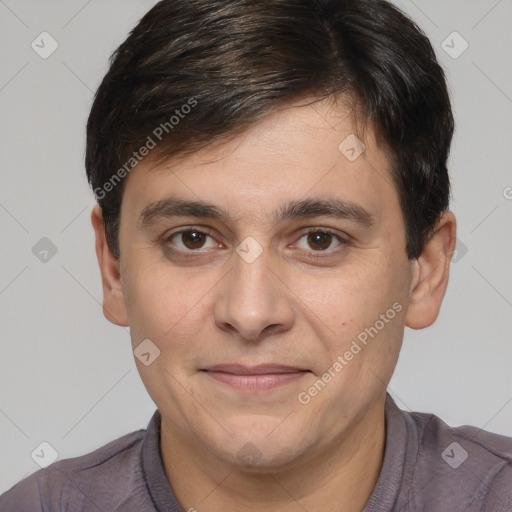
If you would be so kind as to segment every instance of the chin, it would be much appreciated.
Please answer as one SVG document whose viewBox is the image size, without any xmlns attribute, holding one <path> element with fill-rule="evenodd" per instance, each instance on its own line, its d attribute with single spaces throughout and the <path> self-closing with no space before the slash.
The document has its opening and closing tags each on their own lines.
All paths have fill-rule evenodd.
<svg viewBox="0 0 512 512">
<path fill-rule="evenodd" d="M 235 435 L 231 438 L 224 438 L 221 442 L 222 446 L 217 445 L 217 449 L 212 450 L 217 456 L 228 464 L 236 466 L 241 470 L 256 474 L 275 473 L 282 471 L 302 457 L 307 450 L 304 436 L 297 432 L 282 431 L 278 435 L 270 429 L 260 430 L 244 428 L 238 431 L 240 435 Z M 275 429 L 275 421 L 272 428 Z"/>
</svg>

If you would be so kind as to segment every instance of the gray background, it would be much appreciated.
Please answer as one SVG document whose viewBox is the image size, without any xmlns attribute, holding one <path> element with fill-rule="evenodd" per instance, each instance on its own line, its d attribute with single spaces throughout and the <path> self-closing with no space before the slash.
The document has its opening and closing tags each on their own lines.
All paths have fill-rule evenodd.
<svg viewBox="0 0 512 512">
<path fill-rule="evenodd" d="M 45 440 L 64 458 L 81 455 L 135 429 L 145 427 L 155 407 L 140 381 L 131 352 L 129 330 L 112 325 L 101 315 L 102 290 L 89 217 L 95 199 L 86 182 L 83 164 L 85 124 L 94 91 L 106 70 L 107 58 L 145 11 L 156 2 L 140 0 L 0 0 L 0 92 L 1 148 L 0 229 L 1 236 L 0 299 L 1 350 L 0 365 L 0 493 L 39 468 L 30 454 Z M 512 272 L 510 263 L 512 251 L 512 71 L 509 63 L 512 46 L 512 0 L 401 1 L 394 2 L 412 16 L 429 36 L 449 77 L 457 126 L 450 166 L 454 195 L 452 208 L 459 219 L 459 245 L 444 306 L 437 323 L 422 331 L 406 330 L 404 348 L 389 390 L 403 409 L 434 412 L 451 425 L 470 424 L 512 437 Z M 42 31 L 48 31 L 60 46 L 49 58 L 43 60 L 30 46 Z M 57 247 L 57 253 L 41 262 L 31 249 L 45 236 Z M 449 35 L 456 30 L 470 45 L 458 58 L 451 57 L 463 48 L 463 40 Z"/>
</svg>

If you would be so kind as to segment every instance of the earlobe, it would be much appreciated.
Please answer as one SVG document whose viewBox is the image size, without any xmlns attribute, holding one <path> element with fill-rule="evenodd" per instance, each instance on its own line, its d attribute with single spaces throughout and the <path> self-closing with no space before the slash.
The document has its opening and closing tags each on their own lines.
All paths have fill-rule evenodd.
<svg viewBox="0 0 512 512">
<path fill-rule="evenodd" d="M 95 233 L 96 243 L 95 248 L 101 274 L 103 291 L 103 312 L 105 317 L 111 322 L 120 326 L 129 326 L 125 301 L 122 279 L 121 278 L 119 261 L 114 255 L 110 249 L 106 240 L 102 211 L 100 205 L 95 205 L 91 213 L 91 220 Z"/>
<path fill-rule="evenodd" d="M 426 244 L 421 255 L 415 260 L 409 307 L 407 312 L 406 321 L 407 326 L 414 329 L 421 329 L 429 326 L 436 320 L 447 288 L 451 258 L 455 248 L 456 236 L 456 219 L 452 212 L 446 210 L 441 217 L 434 232 Z"/>
</svg>

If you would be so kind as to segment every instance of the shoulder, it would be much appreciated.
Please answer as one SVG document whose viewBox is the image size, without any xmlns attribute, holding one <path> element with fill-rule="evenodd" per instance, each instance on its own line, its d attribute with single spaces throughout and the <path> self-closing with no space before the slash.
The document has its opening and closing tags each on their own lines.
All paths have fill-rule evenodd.
<svg viewBox="0 0 512 512">
<path fill-rule="evenodd" d="M 118 504 L 125 500 L 130 491 L 137 492 L 138 488 L 145 487 L 140 460 L 140 451 L 145 431 L 139 430 L 121 437 L 83 456 L 58 461 L 34 473 L 18 483 L 0 497 L 0 511 L 5 512 L 27 512 L 69 510 L 80 511 L 102 509 L 107 505 L 110 510 L 115 510 Z"/>
<path fill-rule="evenodd" d="M 452 427 L 433 414 L 417 413 L 404 413 L 410 430 L 414 432 L 417 445 L 416 458 L 410 480 L 411 500 L 423 499 L 426 495 L 431 506 L 437 500 L 446 507 L 448 503 L 453 503 L 453 510 L 462 510 L 461 505 L 468 511 L 509 510 L 512 505 L 512 438 L 499 435 L 471 426 Z"/>
</svg>

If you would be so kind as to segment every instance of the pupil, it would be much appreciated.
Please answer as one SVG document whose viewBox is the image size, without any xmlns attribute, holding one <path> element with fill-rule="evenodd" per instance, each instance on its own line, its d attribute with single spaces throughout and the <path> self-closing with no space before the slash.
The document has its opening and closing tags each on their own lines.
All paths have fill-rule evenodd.
<svg viewBox="0 0 512 512">
<path fill-rule="evenodd" d="M 320 250 L 326 250 L 330 246 L 332 238 L 332 234 L 326 233 L 317 232 L 315 233 L 310 233 L 308 237 L 308 242 L 314 249 L 316 244 L 316 248 Z"/>
</svg>

